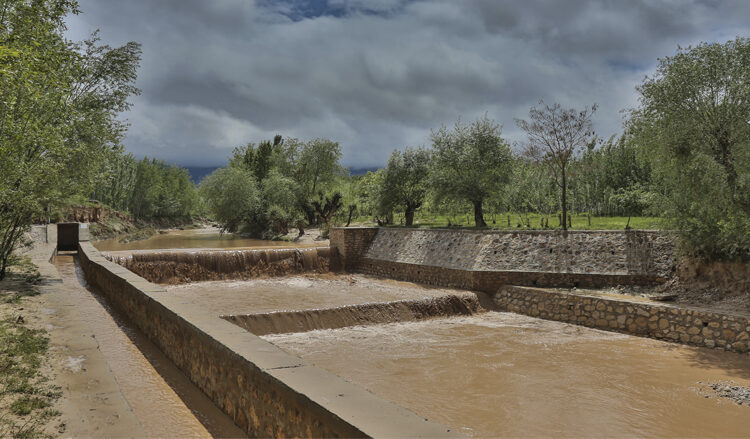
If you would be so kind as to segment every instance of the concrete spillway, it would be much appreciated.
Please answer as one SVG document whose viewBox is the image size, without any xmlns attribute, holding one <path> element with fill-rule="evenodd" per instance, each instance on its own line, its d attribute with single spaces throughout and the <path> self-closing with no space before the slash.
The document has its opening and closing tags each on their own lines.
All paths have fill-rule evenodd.
<svg viewBox="0 0 750 439">
<path fill-rule="evenodd" d="M 380 303 L 370 303 L 330 308 L 296 311 L 283 311 L 255 314 L 221 316 L 225 319 L 257 335 L 261 335 L 341 328 L 351 326 L 367 325 L 422 320 L 429 318 L 459 315 L 470 315 L 483 311 L 476 295 L 471 293 Z"/>
<path fill-rule="evenodd" d="M 210 280 L 247 279 L 266 276 L 270 277 L 301 273 L 327 272 L 329 268 L 329 247 L 315 247 L 308 248 L 232 250 L 210 251 L 181 251 L 137 252 L 125 255 L 119 254 L 105 254 L 106 258 L 121 265 L 149 281 L 162 284 L 177 284 Z"/>
</svg>

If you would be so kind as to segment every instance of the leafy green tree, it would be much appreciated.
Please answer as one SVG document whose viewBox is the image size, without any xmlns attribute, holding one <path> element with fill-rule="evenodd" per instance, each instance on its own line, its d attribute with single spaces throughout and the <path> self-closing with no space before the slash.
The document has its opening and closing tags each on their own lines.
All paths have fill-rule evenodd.
<svg viewBox="0 0 750 439">
<path fill-rule="evenodd" d="M 185 169 L 154 159 L 146 158 L 136 164 L 135 177 L 129 203 L 129 210 L 137 218 L 166 218 L 189 217 L 198 202 L 196 189 Z"/>
<path fill-rule="evenodd" d="M 612 203 L 618 206 L 628 217 L 625 229 L 629 229 L 630 218 L 634 215 L 641 214 L 646 207 L 650 204 L 650 193 L 644 190 L 638 185 L 634 185 L 628 188 L 621 188 L 612 194 L 611 199 Z"/>
<path fill-rule="evenodd" d="M 403 207 L 405 216 L 405 222 L 407 226 L 413 225 L 415 211 L 424 203 L 427 190 L 427 179 L 429 174 L 430 152 L 423 148 L 406 148 L 403 153 L 395 149 L 390 157 L 384 172 L 384 186 L 382 196 L 386 205 L 386 210 L 391 210 L 397 205 Z"/>
<path fill-rule="evenodd" d="M 643 147 L 648 150 L 657 182 L 667 190 L 661 204 L 666 214 L 680 231 L 686 250 L 705 257 L 750 260 L 750 85 L 750 38 L 738 38 L 724 43 L 702 43 L 695 47 L 680 48 L 674 56 L 660 59 L 655 75 L 647 77 L 637 90 L 640 94 L 640 106 L 632 112 L 629 127 Z"/>
<path fill-rule="evenodd" d="M 430 134 L 434 150 L 430 175 L 430 182 L 437 200 L 448 198 L 458 201 L 470 201 L 473 207 L 476 227 L 486 227 L 483 215 L 483 202 L 497 192 L 500 192 L 510 180 L 512 157 L 509 145 L 501 136 L 501 127 L 485 115 L 470 124 L 465 124 L 459 119 L 451 130 L 444 126 Z"/>
<path fill-rule="evenodd" d="M 203 179 L 199 187 L 200 194 L 214 218 L 219 222 L 223 230 L 230 232 L 238 232 L 247 224 L 255 224 L 257 216 L 262 212 L 261 194 L 255 178 L 248 170 L 235 166 L 231 166 L 218 169 Z"/>
<path fill-rule="evenodd" d="M 550 106 L 540 102 L 540 108 L 532 107 L 529 113 L 529 121 L 517 119 L 516 124 L 528 135 L 528 141 L 525 152 L 527 156 L 547 165 L 559 187 L 561 192 L 560 204 L 562 209 L 561 227 L 567 231 L 568 206 L 567 193 L 568 188 L 569 166 L 583 148 L 595 141 L 595 136 L 592 123 L 592 117 L 597 108 L 595 104 L 580 111 L 573 109 L 563 109 L 560 104 L 556 103 Z"/>
<path fill-rule="evenodd" d="M 118 147 L 126 126 L 118 117 L 118 113 L 129 108 L 128 97 L 139 92 L 134 85 L 140 54 L 140 45 L 131 42 L 117 49 L 98 44 L 96 35 L 82 43 L 70 43 L 64 36 L 66 14 L 78 12 L 75 1 L 57 0 L 4 0 L 0 16 L 0 150 L 0 280 L 5 276 L 8 260 L 31 221 L 48 207 L 77 193 L 88 192 L 92 189 L 98 163 L 107 152 Z"/>
<path fill-rule="evenodd" d="M 283 176 L 276 170 L 271 170 L 262 182 L 261 197 L 262 201 L 265 205 L 266 216 L 270 222 L 269 227 L 275 233 L 287 234 L 290 226 L 298 226 L 301 235 L 304 234 L 304 229 L 301 223 L 302 217 L 297 205 L 296 192 L 296 183 L 293 179 Z"/>
<path fill-rule="evenodd" d="M 388 202 L 383 190 L 385 186 L 384 181 L 385 177 L 384 169 L 379 169 L 376 171 L 368 171 L 367 174 L 361 177 L 359 182 L 357 194 L 358 206 L 360 214 L 372 216 L 378 224 L 389 224 L 393 222 L 392 206 Z"/>
<path fill-rule="evenodd" d="M 593 142 L 585 149 L 580 159 L 572 163 L 572 173 L 574 178 L 570 185 L 571 199 L 580 211 L 587 211 L 596 215 L 619 215 L 633 213 L 623 211 L 620 204 L 612 203 L 612 195 L 637 185 L 643 190 L 650 191 L 651 179 L 651 169 L 650 164 L 643 154 L 632 134 L 627 133 L 618 138 L 612 137 L 605 142 L 598 148 Z"/>
</svg>

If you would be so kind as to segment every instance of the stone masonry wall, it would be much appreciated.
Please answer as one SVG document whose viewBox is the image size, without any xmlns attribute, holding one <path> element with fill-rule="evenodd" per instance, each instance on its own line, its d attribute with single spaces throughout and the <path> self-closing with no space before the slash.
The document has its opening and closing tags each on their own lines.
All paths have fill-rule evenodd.
<svg viewBox="0 0 750 439">
<path fill-rule="evenodd" d="M 100 255 L 90 243 L 82 241 L 79 245 L 79 255 L 87 280 L 102 291 L 114 305 L 126 314 L 186 375 L 199 388 L 252 437 L 392 437 L 400 435 L 419 437 L 461 437 L 458 433 L 426 420 L 407 410 L 373 395 L 365 390 L 290 354 L 235 325 L 174 298 L 161 287 L 150 283 Z M 388 418 L 388 424 L 377 421 Z"/>
<path fill-rule="evenodd" d="M 577 324 L 590 327 L 698 346 L 717 348 L 740 353 L 747 353 L 750 348 L 750 321 L 747 317 L 721 314 L 695 309 L 631 300 L 522 287 L 506 286 L 494 295 L 493 300 L 500 310 L 523 314 L 539 318 Z"/>
<path fill-rule="evenodd" d="M 669 236 L 663 233 L 647 231 L 508 231 L 437 230 L 381 228 L 377 233 L 364 254 L 369 259 L 479 271 L 524 271 L 529 272 L 633 274 L 667 277 L 672 270 L 673 244 Z M 359 235 L 355 240 L 367 238 Z"/>
<path fill-rule="evenodd" d="M 360 228 L 331 228 L 329 237 L 330 241 L 331 255 L 330 268 L 333 270 L 350 270 L 356 267 L 375 236 L 380 229 L 376 227 L 362 227 Z"/>
<path fill-rule="evenodd" d="M 660 283 L 663 278 L 648 275 L 564 273 L 525 271 L 490 271 L 455 269 L 428 265 L 404 263 L 366 258 L 361 258 L 354 270 L 361 273 L 401 280 L 441 286 L 466 289 L 491 293 L 495 293 L 502 285 L 518 285 L 548 287 L 568 287 L 599 288 L 620 285 L 651 285 Z"/>
<path fill-rule="evenodd" d="M 651 285 L 663 282 L 672 269 L 673 243 L 667 235 L 654 232 L 627 231 L 557 232 L 515 232 L 370 228 L 339 228 L 331 230 L 331 246 L 340 267 L 351 271 L 437 285 L 472 289 L 493 293 L 503 284 L 558 287 L 605 287 L 619 285 Z"/>
</svg>

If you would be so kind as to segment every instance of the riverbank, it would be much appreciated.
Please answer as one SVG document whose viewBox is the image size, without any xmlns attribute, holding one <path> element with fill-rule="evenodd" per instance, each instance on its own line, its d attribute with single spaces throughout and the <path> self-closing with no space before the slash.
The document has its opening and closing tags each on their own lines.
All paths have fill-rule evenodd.
<svg viewBox="0 0 750 439">
<path fill-rule="evenodd" d="M 64 423 L 59 422 L 60 413 L 54 406 L 61 395 L 60 387 L 51 381 L 52 369 L 48 355 L 49 349 L 49 339 L 46 329 L 32 317 L 39 312 L 41 303 L 39 283 L 39 274 L 28 259 L 23 265 L 13 267 L 4 280 L 0 281 L 0 372 L 0 437 L 28 437 L 49 436 L 64 432 Z"/>
</svg>

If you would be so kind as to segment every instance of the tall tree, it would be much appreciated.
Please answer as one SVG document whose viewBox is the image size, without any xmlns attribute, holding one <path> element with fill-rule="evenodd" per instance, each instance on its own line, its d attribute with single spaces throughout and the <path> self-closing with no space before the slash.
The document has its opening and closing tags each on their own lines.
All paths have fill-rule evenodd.
<svg viewBox="0 0 750 439">
<path fill-rule="evenodd" d="M 18 244 L 23 232 L 45 207 L 78 192 L 91 190 L 99 160 L 109 151 L 118 147 L 126 126 L 118 117 L 118 113 L 129 108 L 128 97 L 138 92 L 134 85 L 141 47 L 134 42 L 115 49 L 98 43 L 96 35 L 81 44 L 68 42 L 64 36 L 66 14 L 77 12 L 77 2 L 64 0 L 3 0 L 0 18 L 0 142 L 0 269 L 0 280 L 4 277 L 10 255 Z"/>
<path fill-rule="evenodd" d="M 483 215 L 483 204 L 485 200 L 503 188 L 510 178 L 512 157 L 509 145 L 501 136 L 501 127 L 486 115 L 469 124 L 465 124 L 459 119 L 451 130 L 444 126 L 431 133 L 433 148 L 433 156 L 430 174 L 430 181 L 437 200 L 448 198 L 460 201 L 469 201 L 473 206 L 476 227 L 486 227 Z"/>
<path fill-rule="evenodd" d="M 541 101 L 539 107 L 531 107 L 529 114 L 529 121 L 516 119 L 517 125 L 529 136 L 525 151 L 526 155 L 536 160 L 547 164 L 561 190 L 562 226 L 563 230 L 567 230 L 568 206 L 567 200 L 568 178 L 568 168 L 571 162 L 582 149 L 593 142 L 595 138 L 592 121 L 593 115 L 597 108 L 595 104 L 580 111 L 573 109 L 563 109 L 560 104 L 556 103 L 550 106 Z"/>
<path fill-rule="evenodd" d="M 690 251 L 704 256 L 750 259 L 750 116 L 750 38 L 738 38 L 724 43 L 702 43 L 695 47 L 680 48 L 674 56 L 660 59 L 655 75 L 646 78 L 637 90 L 640 94 L 640 106 L 632 112 L 628 125 L 639 141 L 650 153 L 653 169 L 669 192 L 662 201 L 668 215 L 674 221 Z"/>
<path fill-rule="evenodd" d="M 406 148 L 403 153 L 397 150 L 393 151 L 384 170 L 384 178 L 383 199 L 387 203 L 386 210 L 390 210 L 397 205 L 403 206 L 405 217 L 405 224 L 410 227 L 413 223 L 415 211 L 423 204 L 426 195 L 430 161 L 430 152 L 423 148 Z"/>
</svg>

